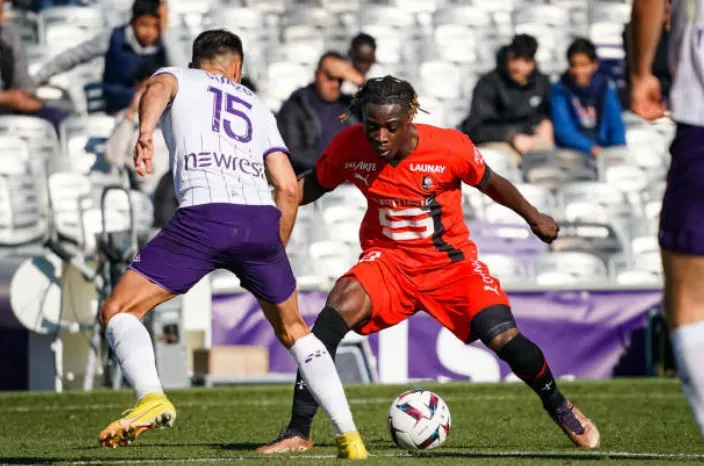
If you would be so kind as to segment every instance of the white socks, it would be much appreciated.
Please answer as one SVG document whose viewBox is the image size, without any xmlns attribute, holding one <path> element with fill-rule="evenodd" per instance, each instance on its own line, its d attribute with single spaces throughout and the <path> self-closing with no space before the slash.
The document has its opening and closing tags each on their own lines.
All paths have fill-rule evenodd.
<svg viewBox="0 0 704 466">
<path fill-rule="evenodd" d="M 696 323 L 683 326 L 676 329 L 671 333 L 672 346 L 679 374 L 681 379 L 683 391 L 687 397 L 702 436 L 704 435 L 704 320 Z"/>
<path fill-rule="evenodd" d="M 106 336 L 117 357 L 123 372 L 128 381 L 133 388 L 138 400 L 148 393 L 163 393 L 156 367 L 154 348 L 149 333 L 137 317 L 128 313 L 119 313 L 111 318 L 106 328 Z"/>
<path fill-rule="evenodd" d="M 296 361 L 305 384 L 315 399 L 333 423 L 336 436 L 342 433 L 357 430 L 345 395 L 343 386 L 334 363 L 322 342 L 312 333 L 298 340 L 289 351 Z"/>
</svg>

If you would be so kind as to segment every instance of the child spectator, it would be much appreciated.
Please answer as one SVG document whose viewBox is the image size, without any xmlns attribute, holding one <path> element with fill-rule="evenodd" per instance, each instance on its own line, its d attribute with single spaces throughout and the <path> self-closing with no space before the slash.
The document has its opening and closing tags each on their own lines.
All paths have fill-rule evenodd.
<svg viewBox="0 0 704 466">
<path fill-rule="evenodd" d="M 567 52 L 569 66 L 568 70 L 552 88 L 550 96 L 550 106 L 556 142 L 559 146 L 577 150 L 597 157 L 603 147 L 626 145 L 625 130 L 621 115 L 622 109 L 614 86 L 607 77 L 598 72 L 599 63 L 597 58 L 595 45 L 587 39 L 578 38 L 570 46 Z"/>
</svg>

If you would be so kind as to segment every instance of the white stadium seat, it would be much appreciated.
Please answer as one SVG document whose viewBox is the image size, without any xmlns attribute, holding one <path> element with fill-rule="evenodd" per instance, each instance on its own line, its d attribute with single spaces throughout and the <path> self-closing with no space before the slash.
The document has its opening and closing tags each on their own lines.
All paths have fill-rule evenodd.
<svg viewBox="0 0 704 466">
<path fill-rule="evenodd" d="M 288 62 L 275 62 L 268 65 L 268 79 L 267 94 L 272 97 L 282 100 L 288 99 L 293 91 L 308 84 L 312 79 L 312 74 L 307 68 L 300 64 Z"/>
<path fill-rule="evenodd" d="M 538 284 L 544 285 L 557 284 L 554 279 L 565 275 L 565 285 L 573 279 L 575 283 L 583 284 L 592 283 L 601 283 L 607 281 L 608 277 L 606 266 L 598 257 L 588 253 L 572 252 L 554 252 L 537 256 L 534 261 L 534 267 Z"/>
<path fill-rule="evenodd" d="M 460 97 L 460 92 L 461 77 L 460 72 L 457 66 L 450 62 L 440 61 L 430 61 L 421 64 L 420 71 L 421 85 L 425 95 L 431 96 L 440 99 L 455 99 Z"/>
<path fill-rule="evenodd" d="M 502 285 L 511 284 L 525 284 L 532 281 L 524 266 L 519 260 L 512 256 L 507 254 L 480 254 L 479 260 L 487 266 L 491 274 L 500 280 Z"/>
</svg>

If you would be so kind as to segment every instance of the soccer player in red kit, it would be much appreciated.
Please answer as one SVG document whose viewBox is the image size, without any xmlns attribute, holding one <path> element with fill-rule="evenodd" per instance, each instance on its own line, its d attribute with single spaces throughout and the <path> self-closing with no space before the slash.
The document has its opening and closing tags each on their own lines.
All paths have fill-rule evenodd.
<svg viewBox="0 0 704 466">
<path fill-rule="evenodd" d="M 324 344 L 333 358 L 340 341 L 350 329 L 366 336 L 399 323 L 423 309 L 464 342 L 480 340 L 510 366 L 514 373 L 538 394 L 547 412 L 579 448 L 596 448 L 601 440 L 596 426 L 561 394 L 541 350 L 518 331 L 506 294 L 484 264 L 477 259 L 477 248 L 471 240 L 463 218 L 461 183 L 468 183 L 521 215 L 540 239 L 550 244 L 556 237 L 559 228 L 552 218 L 537 211 L 510 182 L 491 171 L 468 137 L 459 131 L 412 123 L 419 106 L 414 89 L 408 82 L 388 76 L 367 81 L 354 98 L 350 111 L 362 114 L 363 124 L 348 127 L 338 134 L 318 161 L 315 169 L 300 178 L 301 205 L 309 204 L 344 182 L 351 182 L 367 197 L 368 209 L 361 226 L 360 239 L 363 252 L 358 263 L 337 281 L 313 327 L 313 332 Z M 310 427 L 317 405 L 299 376 L 294 390 L 293 411 L 289 426 L 277 439 L 257 449 L 261 454 L 311 451 Z"/>
</svg>

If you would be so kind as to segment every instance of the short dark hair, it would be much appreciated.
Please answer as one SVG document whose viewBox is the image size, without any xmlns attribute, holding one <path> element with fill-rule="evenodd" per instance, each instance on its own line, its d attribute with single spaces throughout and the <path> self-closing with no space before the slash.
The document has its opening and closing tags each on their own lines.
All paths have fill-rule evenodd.
<svg viewBox="0 0 704 466">
<path fill-rule="evenodd" d="M 132 7 L 132 20 L 134 20 L 141 16 L 146 16 L 144 15 L 159 17 L 159 10 L 160 0 L 135 0 Z"/>
<path fill-rule="evenodd" d="M 343 119 L 347 119 L 350 115 L 363 115 L 364 107 L 368 104 L 391 105 L 399 105 L 408 109 L 410 119 L 412 120 L 420 108 L 416 91 L 409 82 L 388 75 L 383 77 L 369 79 L 364 84 L 357 92 L 351 101 L 348 112 L 343 115 Z"/>
<path fill-rule="evenodd" d="M 336 51 L 326 51 L 320 58 L 318 62 L 317 69 L 319 70 L 322 66 L 323 62 L 328 58 L 335 58 L 345 60 L 345 58 L 343 55 Z"/>
<path fill-rule="evenodd" d="M 359 33 L 352 39 L 350 47 L 352 49 L 364 45 L 368 45 L 373 48 L 377 47 L 376 41 L 374 37 L 368 34 L 364 33 Z"/>
<path fill-rule="evenodd" d="M 534 60 L 538 47 L 538 42 L 533 36 L 526 34 L 519 34 L 514 37 L 507 50 L 511 54 L 511 58 L 520 58 L 528 60 Z"/>
<path fill-rule="evenodd" d="M 584 54 L 588 57 L 590 61 L 597 61 L 597 56 L 596 47 L 593 42 L 588 39 L 580 37 L 574 40 L 567 50 L 567 58 L 568 60 L 573 56 L 577 54 Z"/>
<path fill-rule="evenodd" d="M 236 54 L 244 61 L 244 53 L 241 39 L 235 34 L 224 29 L 218 29 L 214 30 L 209 30 L 202 33 L 196 38 L 193 44 L 192 55 L 192 63 L 197 65 L 204 60 L 209 60 L 221 55 L 229 53 Z"/>
</svg>

